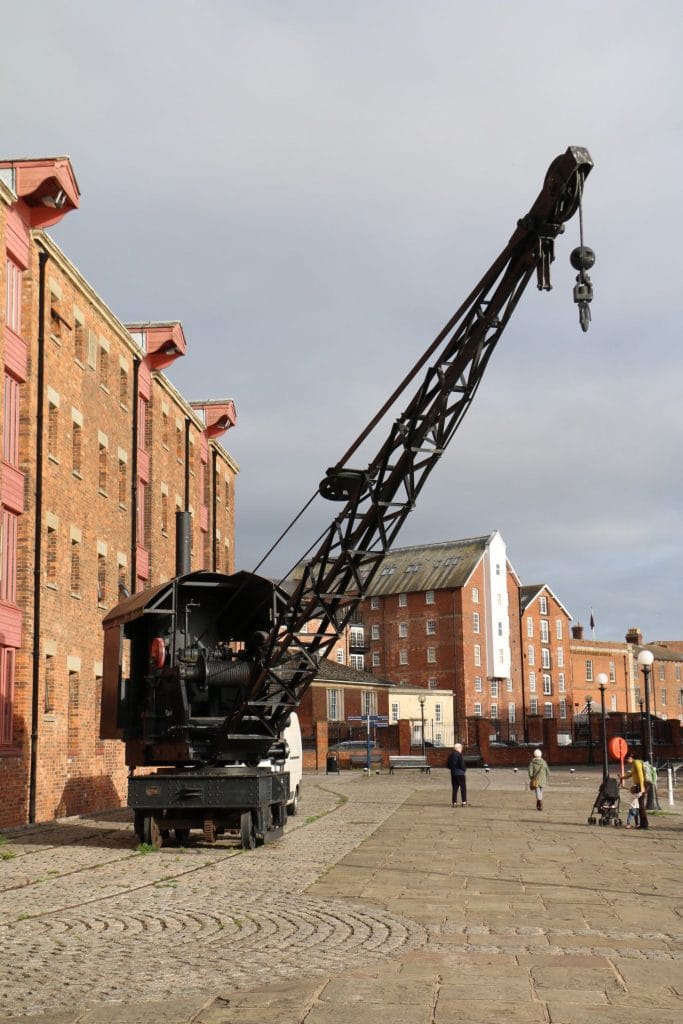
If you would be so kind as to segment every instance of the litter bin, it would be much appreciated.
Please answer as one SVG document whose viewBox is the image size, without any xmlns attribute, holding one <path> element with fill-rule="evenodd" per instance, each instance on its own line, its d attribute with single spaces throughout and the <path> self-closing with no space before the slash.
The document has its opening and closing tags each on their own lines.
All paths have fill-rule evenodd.
<svg viewBox="0 0 683 1024">
<path fill-rule="evenodd" d="M 329 752 L 328 751 L 326 759 L 326 774 L 334 773 L 339 774 L 339 762 L 337 754 Z"/>
</svg>

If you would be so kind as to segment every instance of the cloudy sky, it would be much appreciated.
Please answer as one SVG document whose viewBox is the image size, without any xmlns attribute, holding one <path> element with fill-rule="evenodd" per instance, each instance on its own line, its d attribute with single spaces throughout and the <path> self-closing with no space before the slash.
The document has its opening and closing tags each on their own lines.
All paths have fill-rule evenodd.
<svg viewBox="0 0 683 1024">
<path fill-rule="evenodd" d="M 239 420 L 224 442 L 238 462 L 236 564 L 251 570 L 315 490 L 327 466 L 336 462 L 489 266 L 535 198 L 550 161 L 570 145 L 586 146 L 596 163 L 584 193 L 585 242 L 595 249 L 593 322 L 588 335 L 579 330 L 569 253 L 578 242 L 578 217 L 557 242 L 552 293 L 529 287 L 493 357 L 474 404 L 401 534 L 402 545 L 501 532 L 523 583 L 546 582 L 577 620 L 587 625 L 593 607 L 597 639 L 621 639 L 629 626 L 640 626 L 648 640 L 682 637 L 681 444 L 682 391 L 680 178 L 683 153 L 683 9 L 679 2 L 487 0 L 249 0 L 24 0 L 3 14 L 0 102 L 3 157 L 70 155 L 82 193 L 82 207 L 51 233 L 122 321 L 180 319 L 188 340 L 188 354 L 169 376 L 189 399 L 232 397 Z M 289 568 L 336 510 L 320 501 L 262 569 L 276 574 Z"/>
</svg>

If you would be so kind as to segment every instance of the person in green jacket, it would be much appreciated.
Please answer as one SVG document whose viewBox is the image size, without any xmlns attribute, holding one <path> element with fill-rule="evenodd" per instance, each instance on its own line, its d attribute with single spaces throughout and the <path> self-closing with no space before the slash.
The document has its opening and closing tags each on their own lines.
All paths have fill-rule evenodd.
<svg viewBox="0 0 683 1024">
<path fill-rule="evenodd" d="M 549 767 L 542 755 L 542 750 L 537 748 L 531 761 L 528 768 L 528 772 L 530 781 L 530 789 L 535 793 L 536 799 L 536 810 L 543 811 L 543 795 L 549 772 Z"/>
</svg>

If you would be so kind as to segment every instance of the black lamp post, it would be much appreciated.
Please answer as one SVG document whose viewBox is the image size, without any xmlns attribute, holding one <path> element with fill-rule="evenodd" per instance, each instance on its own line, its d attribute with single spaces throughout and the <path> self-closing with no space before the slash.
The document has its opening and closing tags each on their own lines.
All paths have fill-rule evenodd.
<svg viewBox="0 0 683 1024">
<path fill-rule="evenodd" d="M 644 715 L 644 701 L 641 697 L 639 701 L 640 713 L 640 739 L 641 753 L 643 758 L 647 758 L 646 749 L 645 724 Z"/>
<path fill-rule="evenodd" d="M 591 720 L 593 697 L 587 694 L 585 698 L 587 707 L 588 733 L 588 765 L 594 765 L 594 756 L 592 736 L 592 725 Z"/>
<path fill-rule="evenodd" d="M 426 701 L 426 697 L 422 694 L 418 699 L 420 704 L 421 718 L 421 738 L 422 756 L 425 757 L 425 727 L 424 706 Z"/>
<path fill-rule="evenodd" d="M 650 650 L 642 649 L 637 656 L 637 662 L 643 672 L 645 689 L 646 741 L 646 758 L 649 763 L 654 766 L 650 704 L 650 683 L 652 667 L 654 656 Z M 655 785 L 647 786 L 647 810 L 660 809 Z"/>
<path fill-rule="evenodd" d="M 608 750 L 607 743 L 606 718 L 606 714 L 605 693 L 608 681 L 608 676 L 604 673 L 599 673 L 595 679 L 600 689 L 601 701 L 601 729 L 603 753 L 603 782 L 607 779 L 609 775 Z"/>
</svg>

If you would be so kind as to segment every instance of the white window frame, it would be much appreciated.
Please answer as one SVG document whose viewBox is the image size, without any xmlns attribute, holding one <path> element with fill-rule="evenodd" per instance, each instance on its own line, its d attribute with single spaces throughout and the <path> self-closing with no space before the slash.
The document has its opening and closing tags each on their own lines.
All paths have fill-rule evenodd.
<svg viewBox="0 0 683 1024">
<path fill-rule="evenodd" d="M 478 634 L 480 633 L 480 614 L 477 612 L 472 612 L 472 629 L 473 633 Z"/>
<path fill-rule="evenodd" d="M 478 644 L 474 644 L 474 662 L 475 666 L 480 667 L 482 663 L 481 658 L 481 646 Z"/>
<path fill-rule="evenodd" d="M 433 619 L 426 619 L 426 635 L 436 635 L 437 631 L 437 620 Z"/>
<path fill-rule="evenodd" d="M 425 603 L 428 605 L 433 605 L 435 602 L 435 594 L 433 590 L 429 590 L 425 592 Z"/>
<path fill-rule="evenodd" d="M 407 593 L 399 593 L 398 598 L 398 607 L 402 608 L 407 607 L 408 601 Z"/>
<path fill-rule="evenodd" d="M 534 622 L 532 616 L 527 616 L 526 620 L 527 624 L 527 638 L 534 638 Z"/>
</svg>

